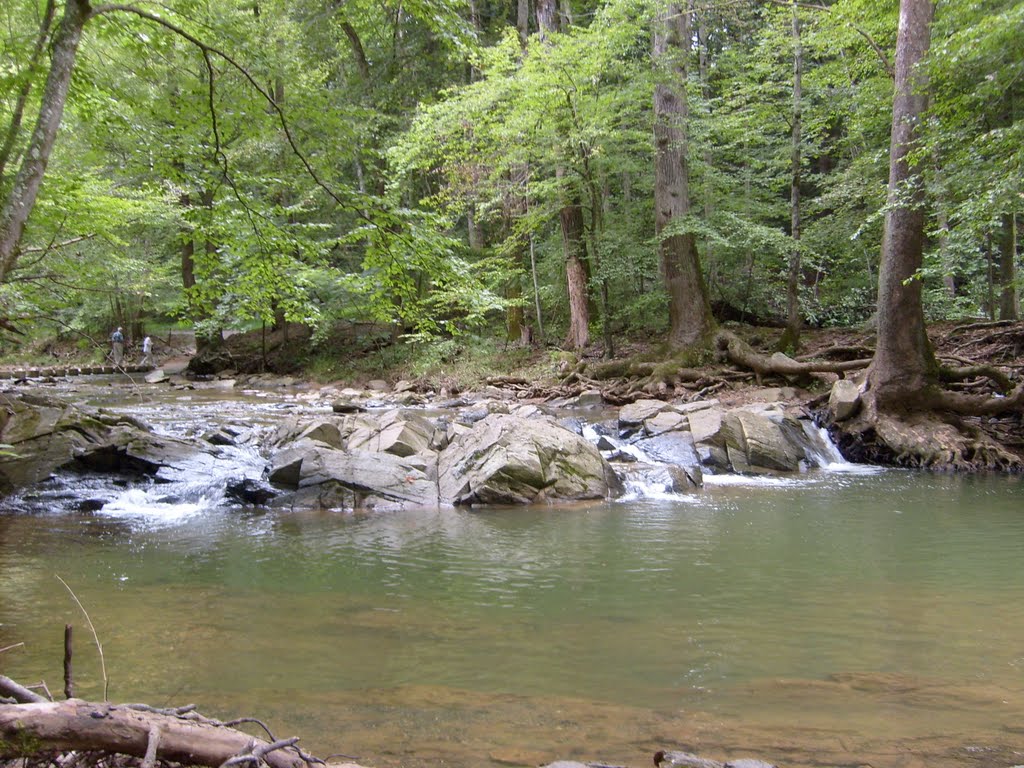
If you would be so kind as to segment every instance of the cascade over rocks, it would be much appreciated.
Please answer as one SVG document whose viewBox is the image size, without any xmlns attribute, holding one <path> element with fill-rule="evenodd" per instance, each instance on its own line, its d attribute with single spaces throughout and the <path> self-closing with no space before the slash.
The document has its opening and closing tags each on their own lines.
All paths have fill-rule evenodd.
<svg viewBox="0 0 1024 768">
<path fill-rule="evenodd" d="M 515 505 L 615 498 L 629 487 L 681 492 L 703 485 L 703 472 L 770 473 L 803 471 L 829 452 L 804 414 L 771 402 L 726 409 L 715 400 L 675 403 L 642 399 L 621 409 L 617 418 L 592 427 L 577 418 L 556 421 L 533 404 L 520 405 L 498 400 L 478 400 L 434 419 L 417 410 L 396 409 L 286 417 L 262 441 L 268 485 L 254 479 L 227 482 L 226 497 L 245 503 L 287 509 L 360 509 L 435 508 L 439 505 Z M 222 425 L 191 441 L 160 436 L 138 421 L 109 412 L 77 408 L 50 396 L 12 391 L 0 416 L 0 437 L 12 455 L 0 458 L 0 493 L 42 481 L 61 468 L 140 476 L 157 483 L 187 475 L 217 476 L 217 457 L 242 438 L 249 443 L 253 430 L 244 425 Z"/>
<path fill-rule="evenodd" d="M 55 471 L 64 468 L 155 477 L 162 469 L 183 467 L 202 457 L 210 461 L 215 454 L 213 446 L 192 443 L 154 434 L 142 423 L 130 417 L 105 411 L 80 408 L 53 397 L 33 392 L 9 391 L 3 393 L 3 408 L 0 412 L 0 442 L 6 444 L 11 455 L 0 456 L 0 494 L 47 479 Z"/>
</svg>

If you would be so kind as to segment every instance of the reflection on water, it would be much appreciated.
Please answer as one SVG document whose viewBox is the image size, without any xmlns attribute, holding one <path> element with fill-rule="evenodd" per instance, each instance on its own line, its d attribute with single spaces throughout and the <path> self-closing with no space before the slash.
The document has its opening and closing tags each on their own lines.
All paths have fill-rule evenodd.
<svg viewBox="0 0 1024 768">
<path fill-rule="evenodd" d="M 174 705 L 194 701 L 212 715 L 251 714 L 271 723 L 278 735 L 298 734 L 313 752 L 354 754 L 377 766 L 535 765 L 560 756 L 642 766 L 658 748 L 684 748 L 719 757 L 760 755 L 782 765 L 1005 766 L 1024 764 L 1024 583 L 1019 562 L 1024 535 L 1024 488 L 1019 479 L 852 472 L 812 473 L 781 482 L 717 480 L 686 499 L 639 500 L 568 508 L 416 511 L 369 515 L 285 514 L 206 506 L 185 512 L 187 501 L 138 498 L 96 513 L 0 514 L 0 647 L 23 641 L 26 647 L 0 655 L 2 673 L 30 682 L 43 678 L 58 690 L 64 622 L 76 624 L 78 695 L 101 696 L 98 665 L 80 614 L 55 574 L 65 579 L 87 607 L 103 643 L 113 698 Z"/>
<path fill-rule="evenodd" d="M 1024 528 L 1019 481 L 892 474 L 807 477 L 800 485 L 711 487 L 686 503 L 650 501 L 572 509 L 410 512 L 361 517 L 220 512 L 146 526 L 130 515 L 0 516 L 0 645 L 24 640 L 28 647 L 3 657 L 5 673 L 26 680 L 59 676 L 61 624 L 83 622 L 54 573 L 68 581 L 89 610 L 104 643 L 113 698 L 175 703 L 194 700 L 218 714 L 256 713 L 323 752 L 354 752 L 379 765 L 486 765 L 489 761 L 578 755 L 639 765 L 655 748 L 677 744 L 725 755 L 732 744 L 788 764 L 902 765 L 914 753 L 932 765 L 973 765 L 1024 749 L 1024 587 L 1018 563 Z M 84 636 L 79 633 L 78 675 L 81 696 L 99 695 L 98 675 Z"/>
</svg>

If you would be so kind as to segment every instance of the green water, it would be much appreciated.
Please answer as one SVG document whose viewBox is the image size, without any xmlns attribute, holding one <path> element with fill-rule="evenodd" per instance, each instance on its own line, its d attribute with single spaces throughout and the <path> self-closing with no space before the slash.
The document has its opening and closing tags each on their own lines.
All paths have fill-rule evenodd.
<svg viewBox="0 0 1024 768">
<path fill-rule="evenodd" d="M 84 514 L 0 515 L 0 646 L 26 644 L 0 654 L 2 673 L 60 691 L 63 624 L 75 624 L 78 696 L 102 697 L 98 656 L 80 611 L 56 576 L 66 580 L 88 611 L 103 645 L 111 699 L 173 704 L 195 702 L 209 715 L 261 717 L 279 736 L 296 734 L 316 754 L 347 753 L 376 766 L 533 765 L 560 757 L 647 766 L 656 748 L 691 749 L 715 758 L 758 755 L 781 765 L 1008 766 L 1024 763 L 1024 483 L 1015 478 L 966 478 L 887 472 L 878 474 L 816 474 L 774 485 L 713 485 L 685 500 L 643 500 L 559 509 L 405 512 L 355 516 L 218 511 L 162 518 Z"/>
</svg>

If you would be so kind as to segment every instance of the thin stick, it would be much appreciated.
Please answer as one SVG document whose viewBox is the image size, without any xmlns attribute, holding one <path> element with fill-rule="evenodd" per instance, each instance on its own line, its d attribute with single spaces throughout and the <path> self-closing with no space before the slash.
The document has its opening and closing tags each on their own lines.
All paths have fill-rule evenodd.
<svg viewBox="0 0 1024 768">
<path fill-rule="evenodd" d="M 74 694 L 74 688 L 72 666 L 73 645 L 72 642 L 73 628 L 71 624 L 65 625 L 64 647 L 65 651 L 64 656 L 64 694 L 67 699 L 73 698 Z"/>
<path fill-rule="evenodd" d="M 24 646 L 24 642 L 20 642 L 0 649 L 0 653 L 6 652 Z"/>
<path fill-rule="evenodd" d="M 108 701 L 108 690 L 109 682 L 105 666 L 105 661 L 102 646 L 90 617 L 88 613 L 72 589 L 60 576 L 55 574 L 56 578 L 65 586 L 84 615 L 92 635 L 98 651 L 101 668 L 101 673 L 104 685 L 103 700 Z"/>
</svg>

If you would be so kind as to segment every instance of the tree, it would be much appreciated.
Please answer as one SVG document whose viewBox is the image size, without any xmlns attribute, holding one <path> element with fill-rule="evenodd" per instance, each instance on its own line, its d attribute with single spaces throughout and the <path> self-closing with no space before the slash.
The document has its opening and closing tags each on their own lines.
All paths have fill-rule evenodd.
<svg viewBox="0 0 1024 768">
<path fill-rule="evenodd" d="M 76 56 L 84 27 L 93 12 L 87 0 L 66 0 L 63 15 L 54 36 L 48 73 L 37 120 L 26 148 L 21 165 L 0 209 L 0 284 L 15 265 L 19 256 L 19 248 L 26 224 L 34 207 L 44 175 L 52 153 L 66 103 Z"/>
<path fill-rule="evenodd" d="M 661 8 L 654 21 L 652 56 L 659 75 L 654 90 L 654 113 L 655 229 L 658 237 L 661 269 L 669 299 L 669 343 L 674 347 L 693 346 L 707 341 L 714 325 L 696 246 L 696 238 L 690 220 L 689 164 L 687 130 L 689 114 L 687 96 L 687 61 L 691 37 L 690 12 L 676 3 L 669 3 Z"/>
<path fill-rule="evenodd" d="M 896 56 L 895 90 L 893 102 L 889 181 L 878 295 L 876 351 L 868 375 L 868 386 L 880 408 L 904 404 L 938 382 L 938 367 L 927 337 L 922 300 L 922 286 L 917 274 L 922 264 L 925 235 L 924 191 L 921 167 L 911 156 L 917 145 L 927 101 L 922 64 L 928 50 L 934 6 L 933 0 L 901 0 Z"/>
<path fill-rule="evenodd" d="M 973 468 L 1022 468 L 1021 459 L 972 429 L 952 430 L 932 415 L 938 412 L 981 415 L 1024 410 L 1024 383 L 1004 397 L 973 396 L 942 390 L 939 379 L 964 378 L 964 374 L 940 368 L 926 334 L 920 274 L 925 238 L 925 192 L 919 140 L 927 101 L 924 61 L 928 52 L 934 8 L 933 0 L 901 0 L 896 55 L 890 158 L 890 172 L 879 282 L 876 349 L 865 379 L 865 411 L 854 423 L 863 440 L 885 447 L 880 454 L 894 462 L 913 465 Z M 976 375 L 976 368 L 965 375 Z"/>
</svg>

